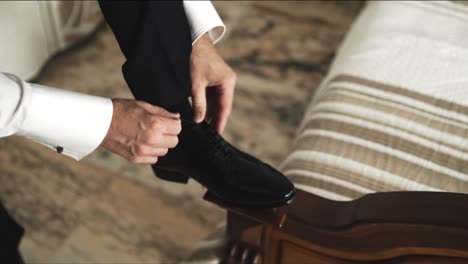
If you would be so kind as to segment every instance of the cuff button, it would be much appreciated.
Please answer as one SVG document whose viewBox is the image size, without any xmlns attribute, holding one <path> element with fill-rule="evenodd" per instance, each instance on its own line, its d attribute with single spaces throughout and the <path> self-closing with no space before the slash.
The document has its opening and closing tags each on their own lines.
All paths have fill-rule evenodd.
<svg viewBox="0 0 468 264">
<path fill-rule="evenodd" d="M 57 147 L 56 149 L 59 154 L 61 154 L 63 151 L 64 150 L 63 147 Z"/>
</svg>

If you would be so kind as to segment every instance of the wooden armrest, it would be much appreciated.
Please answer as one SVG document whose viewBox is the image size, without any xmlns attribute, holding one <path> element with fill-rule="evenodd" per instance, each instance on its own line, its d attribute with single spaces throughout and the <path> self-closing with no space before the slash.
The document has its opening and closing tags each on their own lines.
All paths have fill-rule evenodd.
<svg viewBox="0 0 468 264">
<path fill-rule="evenodd" d="M 361 263 L 358 261 L 397 261 L 389 263 L 418 263 L 416 258 L 426 257 L 432 260 L 437 257 L 440 263 L 445 263 L 442 259 L 464 263 L 468 263 L 468 194 L 432 192 L 393 192 L 369 194 L 355 200 L 346 202 L 331 201 L 297 189 L 296 199 L 290 204 L 281 208 L 266 210 L 228 208 L 228 236 L 238 249 L 240 244 L 259 255 L 267 263 L 288 263 L 288 256 L 291 257 L 291 252 L 296 252 L 292 256 L 312 256 L 310 260 L 318 262 L 317 256 L 328 259 L 324 263 Z M 238 252 L 231 252 L 230 258 L 243 256 Z M 219 201 L 207 196 L 206 199 L 223 206 Z M 245 256 L 243 258 L 253 260 L 253 257 Z M 330 260 L 338 260 L 346 262 L 334 262 Z M 405 262 L 410 258 L 411 262 Z"/>
</svg>

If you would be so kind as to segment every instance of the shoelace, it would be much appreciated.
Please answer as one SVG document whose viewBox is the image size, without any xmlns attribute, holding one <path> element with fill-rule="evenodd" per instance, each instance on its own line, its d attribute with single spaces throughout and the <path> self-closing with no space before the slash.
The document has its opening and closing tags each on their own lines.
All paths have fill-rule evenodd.
<svg viewBox="0 0 468 264">
<path fill-rule="evenodd" d="M 206 126 L 205 128 L 204 126 L 204 130 L 209 137 L 209 142 L 210 146 L 212 146 L 214 153 L 221 154 L 222 159 L 223 158 L 227 158 L 230 156 L 231 152 L 229 151 L 229 147 L 222 137 L 210 128 Z"/>
</svg>

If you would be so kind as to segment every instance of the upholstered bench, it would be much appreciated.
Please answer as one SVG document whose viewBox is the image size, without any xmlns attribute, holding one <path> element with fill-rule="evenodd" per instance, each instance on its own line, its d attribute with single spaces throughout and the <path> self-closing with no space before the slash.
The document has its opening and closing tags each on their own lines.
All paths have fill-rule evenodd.
<svg viewBox="0 0 468 264">
<path fill-rule="evenodd" d="M 305 114 L 292 151 L 284 161 L 280 168 L 300 189 L 298 197 L 291 205 L 271 211 L 242 210 L 229 208 L 227 237 L 224 224 L 205 241 L 187 262 L 215 262 L 221 259 L 228 262 L 305 263 L 355 263 L 386 260 L 390 263 L 468 263 L 468 217 L 466 209 L 468 184 L 468 7 L 458 2 L 377 2 L 369 2 L 353 25 L 339 50 L 328 74 L 322 82 Z M 334 234 L 335 240 L 325 235 L 326 231 Z"/>
</svg>

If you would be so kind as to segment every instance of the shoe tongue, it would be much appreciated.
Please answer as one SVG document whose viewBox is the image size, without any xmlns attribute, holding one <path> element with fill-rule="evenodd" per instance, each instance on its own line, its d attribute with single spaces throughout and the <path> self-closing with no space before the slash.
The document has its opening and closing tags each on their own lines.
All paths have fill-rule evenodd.
<svg viewBox="0 0 468 264">
<path fill-rule="evenodd" d="M 201 129 L 206 130 L 208 129 L 211 130 L 210 125 L 205 121 L 203 121 L 199 123 L 194 122 L 193 120 L 181 119 L 181 121 L 183 128 L 192 128 L 196 127 Z"/>
<path fill-rule="evenodd" d="M 181 122 L 183 129 L 187 129 L 186 128 L 190 129 L 197 125 L 197 122 L 196 124 L 193 120 L 185 119 L 181 119 Z"/>
<path fill-rule="evenodd" d="M 183 120 L 182 118 L 182 133 L 189 133 L 189 131 L 192 131 L 196 133 L 200 133 L 205 135 L 207 134 L 215 136 L 218 135 L 214 130 L 212 130 L 208 123 L 204 121 L 197 123 L 191 120 Z"/>
<path fill-rule="evenodd" d="M 185 134 L 198 135 L 203 137 L 214 138 L 212 139 L 221 137 L 216 131 L 211 128 L 209 124 L 205 121 L 203 121 L 199 123 L 195 123 L 194 121 L 188 120 L 181 120 L 182 122 L 182 130 L 181 134 Z"/>
</svg>

